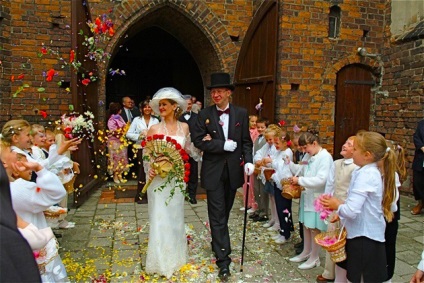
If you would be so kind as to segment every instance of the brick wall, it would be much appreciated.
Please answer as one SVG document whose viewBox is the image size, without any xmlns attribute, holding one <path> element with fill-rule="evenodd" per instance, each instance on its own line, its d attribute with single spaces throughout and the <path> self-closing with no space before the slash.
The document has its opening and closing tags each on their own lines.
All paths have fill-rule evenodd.
<svg viewBox="0 0 424 283">
<path fill-rule="evenodd" d="M 281 36 L 279 43 L 279 78 L 278 97 L 276 103 L 278 118 L 284 119 L 292 125 L 297 123 L 306 126 L 312 126 L 318 129 L 324 146 L 332 152 L 334 125 L 335 89 L 337 72 L 346 65 L 354 63 L 372 64 L 373 62 L 363 60 L 357 53 L 358 47 L 364 46 L 372 52 L 377 52 L 387 43 L 384 38 L 385 18 L 385 1 L 302 1 L 302 5 L 297 0 L 289 0 L 279 2 Z M 328 15 L 333 2 L 340 2 L 341 16 L 340 36 L 335 39 L 328 38 Z M 299 90 L 291 91 L 291 84 L 299 84 Z M 363 38 L 363 30 L 368 30 L 368 37 Z M 376 116 L 373 111 L 370 116 Z"/>
<path fill-rule="evenodd" d="M 375 127 L 377 131 L 384 133 L 386 137 L 399 143 L 406 151 L 409 168 L 413 160 L 415 148 L 412 137 L 418 122 L 424 118 L 424 83 L 423 79 L 424 57 L 424 39 L 417 39 L 409 42 L 394 42 L 389 49 L 384 50 L 385 54 L 385 71 L 384 88 L 387 92 L 389 96 L 380 98 L 376 110 Z M 411 187 L 409 178 L 404 185 L 405 189 Z M 412 170 L 409 170 L 409 176 L 412 176 Z"/>
<path fill-rule="evenodd" d="M 4 42 L 2 58 L 4 68 L 2 74 L 1 93 L 1 122 L 7 120 L 10 114 L 13 118 L 22 117 L 31 122 L 43 122 L 39 113 L 42 109 L 54 117 L 59 117 L 61 113 L 58 105 L 70 103 L 70 94 L 57 86 L 58 78 L 70 81 L 70 74 L 69 70 L 61 68 L 63 62 L 56 56 L 47 54 L 39 57 L 43 44 L 56 51 L 66 59 L 70 49 L 70 0 L 60 0 L 56 1 L 44 0 L 14 0 L 4 4 L 3 9 L 9 9 L 8 20 L 2 23 L 1 37 L 10 38 Z M 42 73 L 50 69 L 55 69 L 57 74 L 52 82 L 47 82 Z"/>
</svg>

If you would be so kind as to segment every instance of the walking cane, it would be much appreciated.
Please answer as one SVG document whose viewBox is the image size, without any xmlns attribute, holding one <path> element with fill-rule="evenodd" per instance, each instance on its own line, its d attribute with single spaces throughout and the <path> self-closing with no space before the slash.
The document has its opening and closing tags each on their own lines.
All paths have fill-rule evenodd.
<svg viewBox="0 0 424 283">
<path fill-rule="evenodd" d="M 245 176 L 246 190 L 246 194 L 244 216 L 243 233 L 242 244 L 241 259 L 241 263 L 240 272 L 243 272 L 244 252 L 245 242 L 247 219 L 248 201 L 250 185 L 250 183 L 248 180 L 250 179 L 249 176 Z"/>
</svg>

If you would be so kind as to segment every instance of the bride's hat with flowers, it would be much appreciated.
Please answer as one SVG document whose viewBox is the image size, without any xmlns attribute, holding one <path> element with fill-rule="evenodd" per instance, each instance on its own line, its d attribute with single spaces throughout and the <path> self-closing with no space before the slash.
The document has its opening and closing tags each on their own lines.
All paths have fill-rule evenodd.
<svg viewBox="0 0 424 283">
<path fill-rule="evenodd" d="M 150 102 L 150 106 L 153 110 L 155 113 L 159 113 L 159 101 L 165 99 L 172 100 L 176 102 L 179 106 L 183 112 L 186 111 L 187 107 L 187 103 L 183 96 L 177 89 L 170 87 L 165 87 L 156 92 Z"/>
</svg>

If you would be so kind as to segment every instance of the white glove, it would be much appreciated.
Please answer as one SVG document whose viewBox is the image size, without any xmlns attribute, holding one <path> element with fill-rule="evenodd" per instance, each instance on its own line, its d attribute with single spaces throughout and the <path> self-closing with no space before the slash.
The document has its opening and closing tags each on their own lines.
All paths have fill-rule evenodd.
<svg viewBox="0 0 424 283">
<path fill-rule="evenodd" d="M 244 170 L 246 174 L 247 175 L 249 176 L 253 174 L 254 170 L 254 165 L 251 163 L 246 163 L 244 166 Z"/>
<path fill-rule="evenodd" d="M 226 142 L 225 140 L 224 146 L 224 150 L 227 151 L 233 152 L 237 147 L 237 142 L 231 140 L 227 140 Z"/>
</svg>

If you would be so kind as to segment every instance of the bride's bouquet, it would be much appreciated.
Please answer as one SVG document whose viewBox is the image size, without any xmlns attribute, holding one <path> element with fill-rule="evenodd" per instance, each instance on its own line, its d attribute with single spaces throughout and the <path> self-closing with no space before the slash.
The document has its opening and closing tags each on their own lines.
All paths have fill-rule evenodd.
<svg viewBox="0 0 424 283">
<path fill-rule="evenodd" d="M 185 194 L 185 185 L 189 180 L 190 171 L 189 156 L 179 143 L 174 139 L 168 136 L 161 134 L 158 134 L 146 137 L 142 142 L 141 145 L 143 149 L 143 160 L 149 163 L 151 169 L 152 167 L 156 174 L 162 178 L 166 179 L 164 183 L 159 187 L 155 189 L 161 191 L 174 180 L 174 186 L 171 188 L 170 195 L 167 200 L 167 204 L 170 201 L 175 193 L 175 189 L 178 188 Z M 152 181 L 153 180 L 149 178 L 142 190 L 142 195 L 145 194 Z"/>
</svg>

